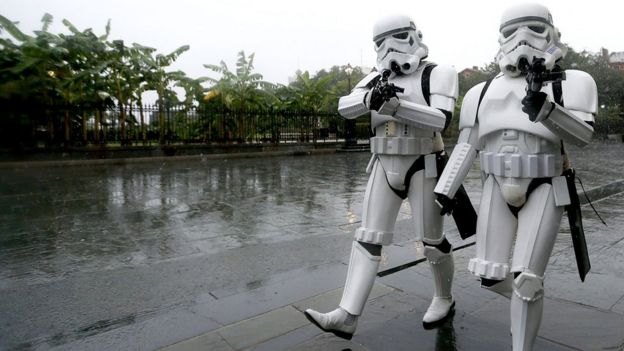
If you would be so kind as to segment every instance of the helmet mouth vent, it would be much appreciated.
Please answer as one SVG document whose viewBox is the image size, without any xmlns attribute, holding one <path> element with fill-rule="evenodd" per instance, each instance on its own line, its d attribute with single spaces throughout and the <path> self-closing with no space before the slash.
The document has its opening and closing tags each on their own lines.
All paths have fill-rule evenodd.
<svg viewBox="0 0 624 351">
<path fill-rule="evenodd" d="M 386 52 L 382 58 L 383 59 L 391 53 L 394 52 L 402 54 L 404 54 L 406 53 L 398 50 L 392 49 L 394 48 L 389 48 Z"/>
<path fill-rule="evenodd" d="M 512 52 L 522 46 L 527 46 L 532 49 L 536 50 L 541 51 L 541 50 L 532 45 L 527 41 L 525 40 L 521 40 L 523 41 L 520 41 L 512 48 L 505 53 L 506 54 L 508 54 Z"/>
</svg>

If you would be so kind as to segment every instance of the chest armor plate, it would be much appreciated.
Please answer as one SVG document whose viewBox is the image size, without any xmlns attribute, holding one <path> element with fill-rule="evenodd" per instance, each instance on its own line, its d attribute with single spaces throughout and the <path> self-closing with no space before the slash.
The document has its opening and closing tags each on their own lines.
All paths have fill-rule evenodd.
<svg viewBox="0 0 624 351">
<path fill-rule="evenodd" d="M 522 107 L 521 100 L 525 97 L 526 80 L 522 77 L 511 78 L 506 76 L 502 76 L 493 80 L 484 97 L 481 103 L 478 114 L 479 126 L 479 135 L 482 145 L 489 134 L 506 130 L 513 130 L 531 134 L 539 138 L 545 139 L 552 143 L 559 143 L 560 138 L 550 131 L 540 123 L 535 123 L 530 121 L 527 114 L 522 111 Z M 549 96 L 550 101 L 554 101 L 551 84 L 548 84 L 541 89 Z"/>
</svg>

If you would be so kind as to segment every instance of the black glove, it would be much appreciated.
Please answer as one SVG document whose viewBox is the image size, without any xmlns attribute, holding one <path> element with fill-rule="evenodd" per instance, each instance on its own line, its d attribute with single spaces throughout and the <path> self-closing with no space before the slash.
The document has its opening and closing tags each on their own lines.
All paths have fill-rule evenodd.
<svg viewBox="0 0 624 351">
<path fill-rule="evenodd" d="M 386 101 L 383 94 L 379 88 L 380 87 L 374 87 L 370 92 L 371 95 L 369 109 L 372 110 L 378 111 L 383 104 Z"/>
<path fill-rule="evenodd" d="M 547 98 L 547 94 L 543 92 L 539 91 L 540 92 L 529 91 L 525 97 L 523 98 L 521 102 L 523 106 L 522 109 L 523 112 L 527 113 L 531 122 L 535 122 L 537 117 L 545 102 Z"/>
<path fill-rule="evenodd" d="M 445 195 L 441 194 L 435 193 L 436 197 L 436 202 L 441 208 L 440 215 L 451 214 L 453 211 L 456 205 L 456 200 L 452 199 Z"/>
<path fill-rule="evenodd" d="M 373 110 L 378 111 L 384 103 L 397 96 L 397 92 L 404 92 L 404 88 L 398 87 L 392 83 L 384 82 L 380 82 L 382 83 L 377 85 L 370 91 L 371 97 L 369 107 L 369 109 Z"/>
</svg>

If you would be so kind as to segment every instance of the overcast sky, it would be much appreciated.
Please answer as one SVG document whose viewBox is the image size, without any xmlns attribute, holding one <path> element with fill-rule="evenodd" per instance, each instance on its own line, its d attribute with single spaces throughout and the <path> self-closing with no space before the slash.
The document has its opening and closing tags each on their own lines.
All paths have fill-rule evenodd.
<svg viewBox="0 0 624 351">
<path fill-rule="evenodd" d="M 42 15 L 47 12 L 55 17 L 51 32 L 66 31 L 61 22 L 65 17 L 80 29 L 91 28 L 99 35 L 104 33 L 107 20 L 111 19 L 111 39 L 124 39 L 128 45 L 134 42 L 153 47 L 162 53 L 167 53 L 184 44 L 190 45 L 190 50 L 180 57 L 173 68 L 184 70 L 190 77 L 211 76 L 219 78 L 203 67 L 205 63 L 217 64 L 223 59 L 232 69 L 239 50 L 256 54 L 255 68 L 267 81 L 283 83 L 298 69 L 314 73 L 321 69 L 343 64 L 374 66 L 375 56 L 372 44 L 372 26 L 377 19 L 387 14 L 403 13 L 412 17 L 423 33 L 423 39 L 430 49 L 429 60 L 452 65 L 459 71 L 466 67 L 481 66 L 493 59 L 498 47 L 497 39 L 500 15 L 505 8 L 519 1 L 451 1 L 447 0 L 407 1 L 341 1 L 337 0 L 291 1 L 266 0 L 254 1 L 232 0 L 180 0 L 172 1 L 150 0 L 113 0 L 99 1 L 77 0 L 1 0 L 0 13 L 11 20 L 20 22 L 18 27 L 27 33 L 40 28 Z M 541 2 L 550 8 L 556 25 L 562 33 L 562 40 L 577 50 L 599 51 L 602 46 L 614 51 L 624 51 L 624 33 L 622 26 L 624 2 L 611 0 L 576 1 L 546 0 Z"/>
</svg>

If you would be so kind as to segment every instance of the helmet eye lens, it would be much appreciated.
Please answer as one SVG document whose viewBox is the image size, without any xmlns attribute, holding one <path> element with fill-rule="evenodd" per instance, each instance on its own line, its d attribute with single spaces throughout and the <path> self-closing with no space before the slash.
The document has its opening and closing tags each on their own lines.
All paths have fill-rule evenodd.
<svg viewBox="0 0 624 351">
<path fill-rule="evenodd" d="M 543 33 L 545 31 L 545 27 L 541 26 L 532 25 L 532 26 L 527 27 L 534 32 L 539 33 Z"/>
<path fill-rule="evenodd" d="M 517 28 L 513 28 L 509 29 L 506 29 L 501 32 L 504 38 L 508 38 L 509 37 L 516 32 Z"/>
<path fill-rule="evenodd" d="M 403 39 L 403 40 L 408 38 L 408 32 L 400 32 L 402 33 L 397 33 L 392 35 L 394 38 L 399 39 Z"/>
<path fill-rule="evenodd" d="M 385 40 L 385 38 L 380 38 L 382 39 L 377 40 L 375 43 L 377 47 L 380 47 L 383 43 Z"/>
</svg>

